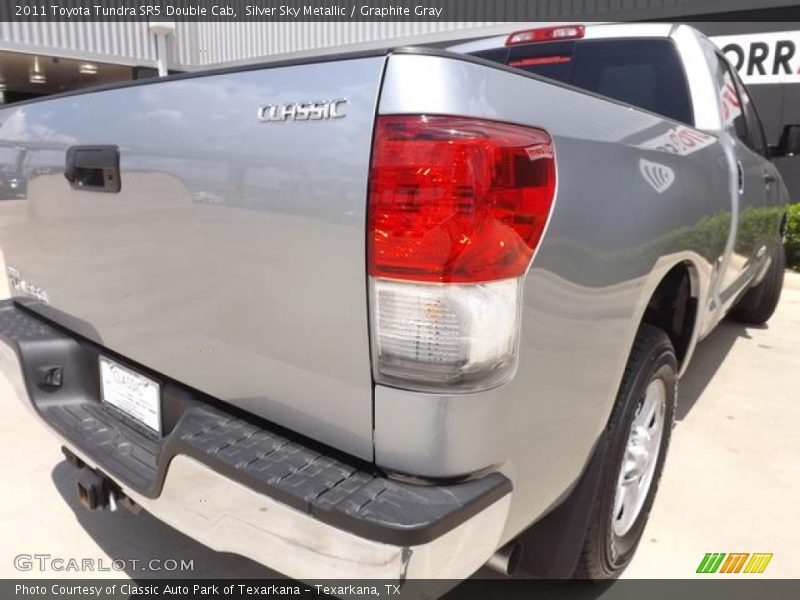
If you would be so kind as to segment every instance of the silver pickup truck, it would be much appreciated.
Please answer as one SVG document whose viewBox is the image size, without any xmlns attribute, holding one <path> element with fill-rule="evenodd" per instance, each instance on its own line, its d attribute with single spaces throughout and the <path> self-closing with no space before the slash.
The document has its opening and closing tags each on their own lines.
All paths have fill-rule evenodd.
<svg viewBox="0 0 800 600">
<path fill-rule="evenodd" d="M 0 144 L 25 160 L 16 170 L 26 194 L 0 202 L 0 237 L 13 298 L 0 307 L 2 367 L 38 418 L 56 433 L 76 470 L 77 491 L 85 507 L 143 509 L 212 548 L 244 555 L 293 578 L 465 578 L 486 564 L 507 573 L 519 565 L 542 577 L 611 578 L 628 564 L 642 535 L 666 457 L 679 381 L 699 340 L 728 314 L 752 324 L 770 319 L 782 286 L 786 189 L 769 157 L 800 152 L 800 127 L 788 126 L 780 147 L 768 148 L 754 107 L 736 73 L 709 40 L 687 25 L 644 24 L 537 28 L 443 50 L 410 48 L 277 62 L 135 82 L 12 105 L 0 110 Z"/>
</svg>

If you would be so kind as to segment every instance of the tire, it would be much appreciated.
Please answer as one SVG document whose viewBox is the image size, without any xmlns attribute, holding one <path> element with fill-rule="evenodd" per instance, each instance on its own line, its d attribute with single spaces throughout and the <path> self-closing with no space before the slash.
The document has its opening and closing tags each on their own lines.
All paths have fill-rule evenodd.
<svg viewBox="0 0 800 600">
<path fill-rule="evenodd" d="M 642 536 L 657 490 L 667 453 L 674 420 L 678 367 L 672 343 L 664 330 L 644 323 L 638 331 L 611 416 L 606 429 L 608 448 L 598 489 L 579 561 L 573 578 L 599 581 L 616 578 L 630 562 Z M 618 496 L 618 486 L 630 493 Z M 660 432 L 656 441 L 659 413 L 661 418 Z M 653 418 L 649 417 L 651 404 L 655 406 Z M 628 478 L 623 486 L 623 466 Z M 640 460 L 633 460 L 632 448 Z M 643 448 L 650 451 L 642 453 Z"/>
<path fill-rule="evenodd" d="M 785 250 L 783 244 L 778 241 L 773 248 L 771 264 L 764 278 L 759 284 L 747 291 L 737 303 L 731 314 L 732 318 L 745 324 L 760 325 L 766 323 L 773 315 L 777 307 L 781 294 L 786 266 Z"/>
</svg>

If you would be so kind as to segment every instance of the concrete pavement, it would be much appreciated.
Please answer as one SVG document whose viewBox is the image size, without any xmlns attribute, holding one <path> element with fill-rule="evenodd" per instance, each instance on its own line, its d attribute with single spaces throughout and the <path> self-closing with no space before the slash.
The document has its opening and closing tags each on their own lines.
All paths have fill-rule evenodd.
<svg viewBox="0 0 800 600">
<path fill-rule="evenodd" d="M 678 420 L 661 488 L 640 549 L 625 578 L 685 578 L 693 576 L 705 552 L 770 552 L 775 554 L 763 577 L 800 578 L 800 521 L 797 514 L 800 497 L 797 466 L 800 459 L 800 401 L 800 275 L 788 272 L 783 299 L 770 325 L 760 330 L 725 321 L 698 349 L 680 390 Z M 3 457 L 4 493 L 0 502 L 0 577 L 156 577 L 160 576 L 257 578 L 275 576 L 272 572 L 244 558 L 210 550 L 144 513 L 135 516 L 122 509 L 115 513 L 83 511 L 76 500 L 72 468 L 63 461 L 57 440 L 20 404 L 6 378 L 0 374 L 0 453 Z M 93 559 L 95 568 L 112 566 L 112 559 L 135 559 L 119 571 L 18 571 L 14 559 L 21 554 L 48 554 L 55 558 Z M 146 563 L 153 558 L 192 561 L 192 571 L 174 572 L 152 570 Z"/>
<path fill-rule="evenodd" d="M 630 578 L 691 578 L 706 552 L 774 553 L 773 558 L 762 576 L 776 578 L 800 578 L 800 517 L 800 482 L 797 471 L 800 460 L 800 436 L 796 431 L 800 418 L 800 274 L 787 272 L 782 298 L 776 314 L 764 328 L 747 327 L 725 320 L 699 347 L 680 386 L 677 422 L 665 471 L 648 526 L 635 559 L 623 576 Z"/>
</svg>

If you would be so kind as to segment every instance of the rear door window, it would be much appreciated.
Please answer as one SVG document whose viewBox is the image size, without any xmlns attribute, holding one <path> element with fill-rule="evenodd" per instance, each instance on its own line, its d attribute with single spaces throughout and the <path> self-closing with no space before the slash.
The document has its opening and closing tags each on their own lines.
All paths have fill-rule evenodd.
<svg viewBox="0 0 800 600">
<path fill-rule="evenodd" d="M 742 101 L 734 81 L 731 68 L 724 56 L 717 54 L 718 67 L 716 75 L 723 121 L 728 132 L 738 137 L 744 143 L 749 146 L 751 142 L 749 138 L 749 133 L 742 108 Z"/>
<path fill-rule="evenodd" d="M 730 71 L 741 102 L 747 129 L 750 148 L 759 154 L 766 157 L 769 153 L 768 146 L 761 121 L 754 103 L 752 100 L 746 87 L 742 82 L 735 70 L 731 69 Z"/>
<path fill-rule="evenodd" d="M 692 126 L 694 121 L 689 91 L 682 64 L 672 41 L 668 39 L 647 39 L 580 40 L 569 42 L 536 43 L 509 48 L 505 56 L 506 64 L 578 87 L 655 113 Z M 490 60 L 497 60 L 499 54 L 475 53 Z"/>
<path fill-rule="evenodd" d="M 717 54 L 718 62 L 718 84 L 720 88 L 722 111 L 726 127 L 746 145 L 755 152 L 768 157 L 769 151 L 762 124 L 753 102 L 737 74 L 725 57 L 721 54 Z"/>
</svg>

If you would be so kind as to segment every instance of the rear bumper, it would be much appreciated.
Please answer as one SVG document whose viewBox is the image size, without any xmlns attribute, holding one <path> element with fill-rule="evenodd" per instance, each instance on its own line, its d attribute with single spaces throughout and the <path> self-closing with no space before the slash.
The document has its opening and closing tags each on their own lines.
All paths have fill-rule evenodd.
<svg viewBox="0 0 800 600">
<path fill-rule="evenodd" d="M 389 480 L 374 468 L 260 421 L 253 420 L 139 366 L 133 366 L 162 382 L 163 437 L 157 438 L 108 412 L 100 402 L 97 358 L 102 349 L 65 332 L 10 301 L 2 301 L 0 309 L 0 366 L 22 398 L 76 456 L 114 481 L 126 495 L 161 520 L 214 549 L 244 555 L 295 579 L 376 578 L 398 580 L 409 578 L 464 579 L 482 566 L 498 547 L 509 511 L 511 483 L 499 473 L 466 483 L 438 486 L 423 486 Z M 54 385 L 53 368 L 60 371 Z"/>
</svg>

